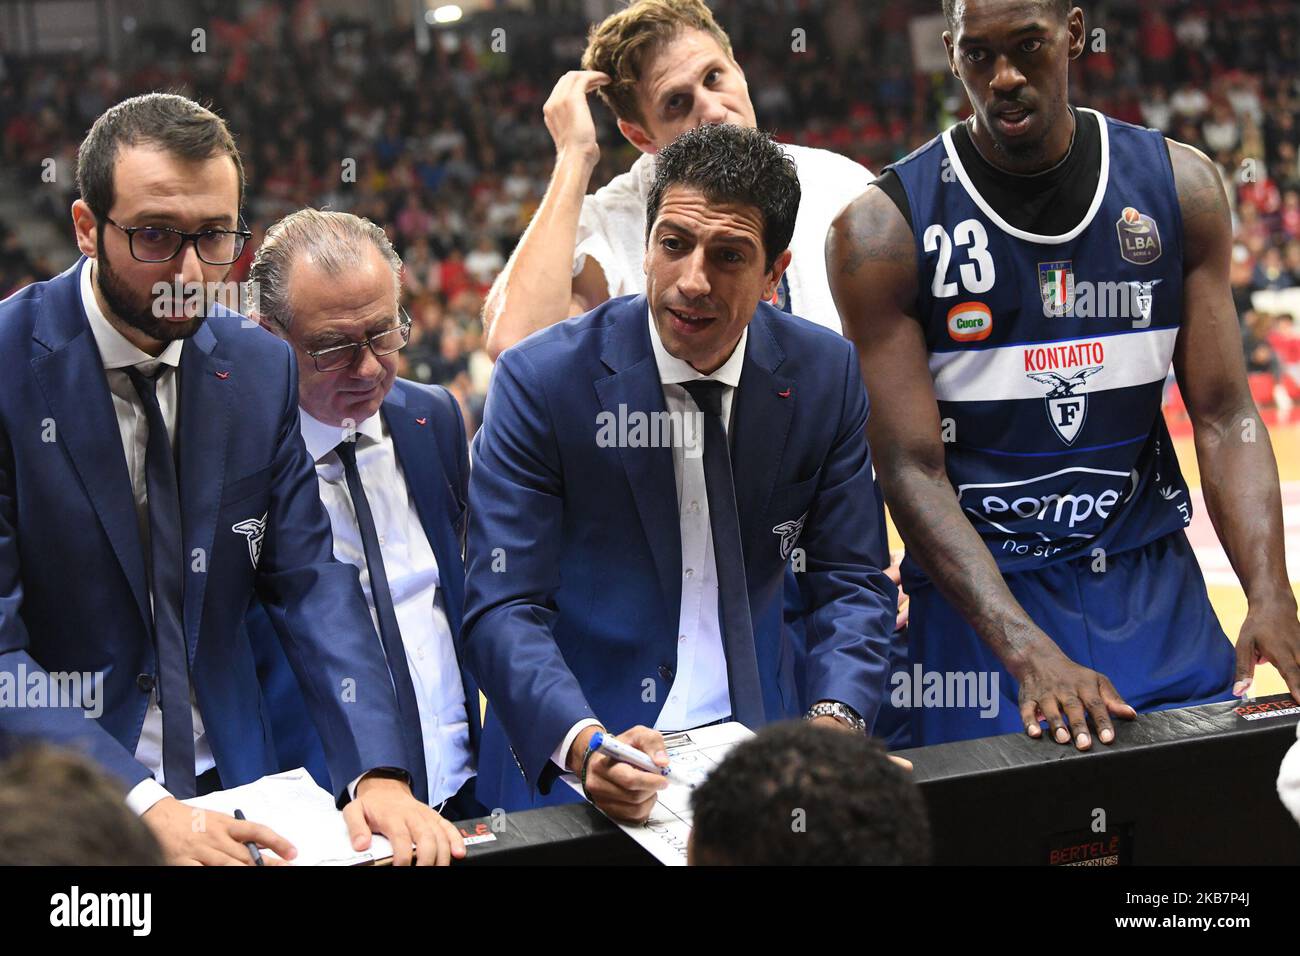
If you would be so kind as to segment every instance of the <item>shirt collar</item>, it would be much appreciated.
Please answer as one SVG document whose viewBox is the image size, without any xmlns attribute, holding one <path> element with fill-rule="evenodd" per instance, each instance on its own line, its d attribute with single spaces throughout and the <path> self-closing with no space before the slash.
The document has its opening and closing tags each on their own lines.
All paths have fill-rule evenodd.
<svg viewBox="0 0 1300 956">
<path fill-rule="evenodd" d="M 156 358 L 141 350 L 122 335 L 106 318 L 94 294 L 91 271 L 95 260 L 87 259 L 82 268 L 80 276 L 80 290 L 83 307 L 88 318 L 91 330 L 105 369 L 116 369 L 162 363 L 175 368 L 179 367 L 184 341 L 179 339 L 170 342 Z"/>
<path fill-rule="evenodd" d="M 630 171 L 633 172 L 642 199 L 647 198 L 653 184 L 655 176 L 655 154 L 643 153 L 632 166 Z"/>
<path fill-rule="evenodd" d="M 348 437 L 352 430 L 339 426 L 325 424 L 300 407 L 300 430 L 308 451 L 314 462 L 318 462 L 334 450 L 337 445 Z M 382 416 L 376 413 L 363 421 L 355 427 L 355 435 L 359 438 L 363 437 L 375 443 L 381 442 L 383 438 Z"/>
<path fill-rule="evenodd" d="M 702 374 L 688 363 L 670 354 L 662 343 L 652 311 L 648 306 L 647 313 L 651 341 L 661 384 L 679 384 L 683 382 L 702 380 L 714 380 L 734 388 L 738 386 L 741 376 L 748 335 L 748 324 L 728 360 L 710 375 Z"/>
</svg>

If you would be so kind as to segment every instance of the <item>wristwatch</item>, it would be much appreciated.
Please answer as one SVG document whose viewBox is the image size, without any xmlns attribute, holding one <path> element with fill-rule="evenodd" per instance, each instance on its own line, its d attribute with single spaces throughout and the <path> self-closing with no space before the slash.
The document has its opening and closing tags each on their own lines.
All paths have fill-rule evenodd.
<svg viewBox="0 0 1300 956">
<path fill-rule="evenodd" d="M 809 709 L 805 715 L 805 720 L 812 720 L 818 717 L 829 716 L 838 720 L 849 728 L 865 734 L 867 729 L 864 720 L 857 712 L 847 705 L 836 701 L 824 701 L 816 704 Z"/>
</svg>

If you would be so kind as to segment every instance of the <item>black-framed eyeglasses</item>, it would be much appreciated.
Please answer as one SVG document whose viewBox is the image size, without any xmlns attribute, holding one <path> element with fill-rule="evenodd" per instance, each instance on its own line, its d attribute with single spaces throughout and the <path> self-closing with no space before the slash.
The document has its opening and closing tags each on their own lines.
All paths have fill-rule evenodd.
<svg viewBox="0 0 1300 956">
<path fill-rule="evenodd" d="M 210 265 L 226 265 L 235 263 L 253 233 L 245 229 L 232 230 L 212 229 L 197 233 L 189 233 L 168 227 L 156 226 L 124 227 L 105 215 L 106 221 L 120 230 L 127 236 L 132 258 L 145 263 L 169 262 L 181 252 L 186 242 L 193 242 L 200 260 Z"/>
<path fill-rule="evenodd" d="M 313 360 L 317 371 L 322 372 L 338 371 L 352 366 L 360 357 L 362 348 L 369 347 L 376 356 L 385 356 L 400 350 L 409 342 L 411 327 L 411 320 L 403 308 L 400 312 L 401 320 L 400 324 L 375 334 L 362 341 L 306 352 Z"/>
</svg>

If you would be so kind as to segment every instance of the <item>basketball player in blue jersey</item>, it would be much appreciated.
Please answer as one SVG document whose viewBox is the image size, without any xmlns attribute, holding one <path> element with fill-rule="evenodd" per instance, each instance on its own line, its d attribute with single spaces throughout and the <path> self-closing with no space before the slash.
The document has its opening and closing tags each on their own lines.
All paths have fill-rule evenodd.
<svg viewBox="0 0 1300 956">
<path fill-rule="evenodd" d="M 1113 718 L 1243 695 L 1260 660 L 1275 663 L 1293 695 L 1300 694 L 1300 624 L 1285 565 L 1278 476 L 1268 436 L 1248 391 L 1238 324 L 1229 288 L 1230 216 L 1218 172 L 1199 150 L 1067 103 L 1067 66 L 1086 46 L 1083 13 L 1063 0 L 944 0 L 950 68 L 967 89 L 974 115 L 891 167 L 835 220 L 827 240 L 828 272 L 846 332 L 856 343 L 873 405 L 869 434 L 881 482 L 907 550 L 903 584 L 911 595 L 910 670 L 892 681 L 910 707 L 915 741 L 924 744 L 1023 730 L 1086 750 L 1092 745 L 1089 719 L 1103 744 L 1116 739 Z M 1215 616 L 1184 531 L 1192 511 L 1161 411 L 1162 387 L 1171 361 L 1190 412 L 1207 510 L 1250 602 L 1235 653 Z M 999 698 L 993 707 L 959 692 L 996 675 Z"/>
</svg>

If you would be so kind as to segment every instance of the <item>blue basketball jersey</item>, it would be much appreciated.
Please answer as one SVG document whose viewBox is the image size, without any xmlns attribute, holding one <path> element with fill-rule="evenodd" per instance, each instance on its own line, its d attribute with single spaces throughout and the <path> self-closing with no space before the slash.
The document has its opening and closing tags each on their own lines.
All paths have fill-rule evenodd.
<svg viewBox="0 0 1300 956">
<path fill-rule="evenodd" d="M 1129 551 L 1186 526 L 1192 517 L 1189 498 L 1161 412 L 1162 393 L 1182 318 L 1182 223 L 1170 161 L 1162 133 L 1097 115 L 1102 149 L 1099 182 L 1087 212 L 1076 228 L 1060 236 L 1037 235 L 1012 227 L 977 193 L 947 131 L 893 166 L 910 202 L 918 265 L 917 314 L 924 330 L 945 445 L 947 473 L 961 506 L 1005 572 L 1029 570 L 1083 555 Z M 904 570 L 918 583 L 923 577 L 915 566 Z"/>
</svg>

